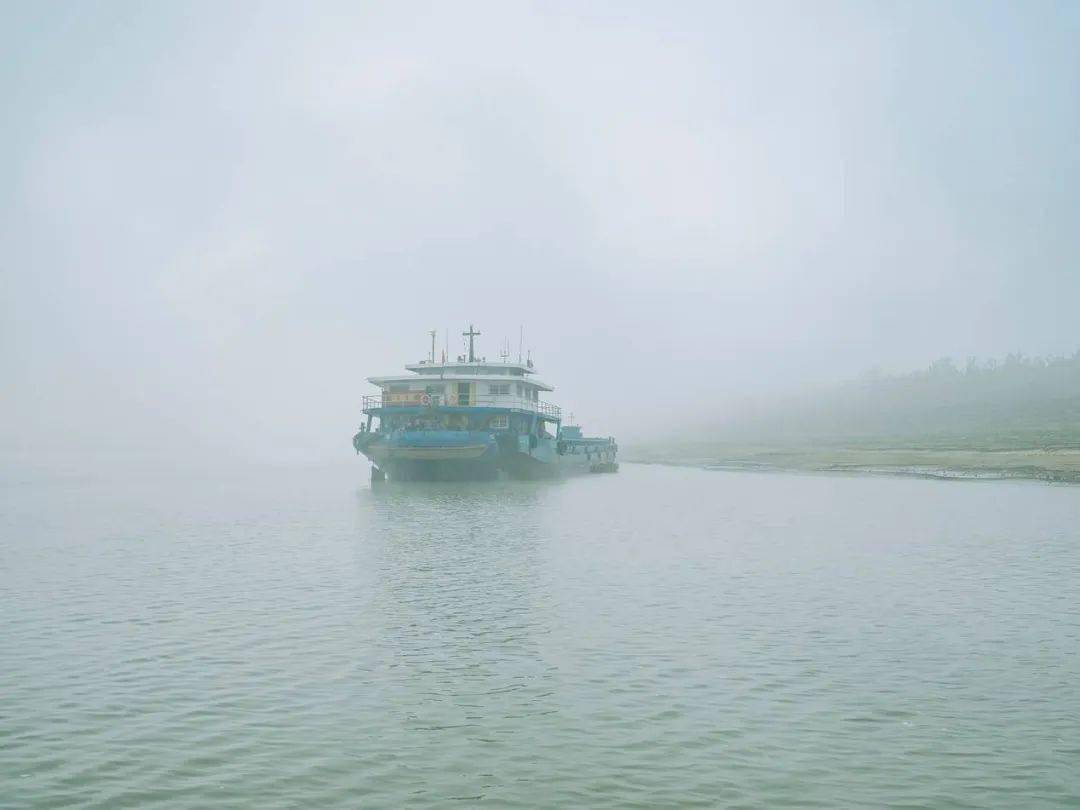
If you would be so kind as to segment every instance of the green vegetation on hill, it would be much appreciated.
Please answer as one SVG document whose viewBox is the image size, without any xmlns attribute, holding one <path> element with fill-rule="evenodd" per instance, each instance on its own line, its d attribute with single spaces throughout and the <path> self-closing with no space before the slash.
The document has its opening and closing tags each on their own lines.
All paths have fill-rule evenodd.
<svg viewBox="0 0 1080 810">
<path fill-rule="evenodd" d="M 1080 351 L 1068 358 L 1028 358 L 1012 354 L 1000 362 L 992 360 L 982 364 L 971 358 L 962 369 L 945 357 L 923 370 L 901 375 L 864 374 L 861 378 L 816 395 L 790 400 L 762 409 L 756 417 L 734 421 L 729 427 L 736 433 L 776 438 L 810 438 L 866 441 L 899 440 L 907 447 L 912 443 L 964 447 L 1043 447 L 1055 444 L 1080 446 Z"/>
</svg>

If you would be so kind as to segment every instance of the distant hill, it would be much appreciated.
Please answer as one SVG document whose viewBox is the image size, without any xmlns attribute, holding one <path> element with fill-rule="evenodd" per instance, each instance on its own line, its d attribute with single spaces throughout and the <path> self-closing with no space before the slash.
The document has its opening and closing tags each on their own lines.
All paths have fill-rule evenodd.
<svg viewBox="0 0 1080 810">
<path fill-rule="evenodd" d="M 896 375 L 868 373 L 851 382 L 810 393 L 757 403 L 729 414 L 710 426 L 627 448 L 626 460 L 744 471 L 788 471 L 902 475 L 936 478 L 1021 478 L 1080 485 L 1080 352 L 1070 357 L 1034 358 L 1011 354 L 1002 361 L 968 361 L 961 369 L 949 359 L 938 360 L 922 371 Z"/>
</svg>

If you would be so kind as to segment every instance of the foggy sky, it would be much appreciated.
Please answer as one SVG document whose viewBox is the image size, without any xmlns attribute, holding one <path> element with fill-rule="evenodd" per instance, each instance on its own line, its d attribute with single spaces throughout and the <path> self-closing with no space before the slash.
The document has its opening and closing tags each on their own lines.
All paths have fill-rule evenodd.
<svg viewBox="0 0 1080 810">
<path fill-rule="evenodd" d="M 664 421 L 721 409 L 734 397 L 851 376 L 870 366 L 907 370 L 942 356 L 1069 353 L 1080 347 L 1080 5 L 1073 3 L 468 3 L 87 3 L 6 3 L 0 13 L 4 125 L 0 130 L 2 276 L 0 454 L 4 464 L 104 464 L 127 459 L 212 466 L 230 461 L 316 461 L 348 456 L 368 375 L 392 373 L 425 355 L 431 328 L 450 329 L 452 354 L 470 320 L 481 328 L 480 351 L 493 359 L 506 335 L 516 356 L 519 325 L 555 401 L 594 431 L 634 441 Z"/>
</svg>

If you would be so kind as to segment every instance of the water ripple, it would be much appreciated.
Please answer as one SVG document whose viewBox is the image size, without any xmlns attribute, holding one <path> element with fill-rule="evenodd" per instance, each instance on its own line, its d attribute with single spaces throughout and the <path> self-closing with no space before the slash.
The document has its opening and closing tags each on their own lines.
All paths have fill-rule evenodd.
<svg viewBox="0 0 1080 810">
<path fill-rule="evenodd" d="M 490 804 L 497 807 L 1074 806 L 1080 802 L 1080 607 L 1080 490 L 1003 482 L 951 486 L 929 481 L 719 473 L 626 465 L 622 473 L 558 483 L 365 487 L 359 469 L 288 471 L 242 480 L 49 483 L 0 490 L 0 610 L 0 805 L 13 807 L 258 806 L 382 807 Z"/>
</svg>

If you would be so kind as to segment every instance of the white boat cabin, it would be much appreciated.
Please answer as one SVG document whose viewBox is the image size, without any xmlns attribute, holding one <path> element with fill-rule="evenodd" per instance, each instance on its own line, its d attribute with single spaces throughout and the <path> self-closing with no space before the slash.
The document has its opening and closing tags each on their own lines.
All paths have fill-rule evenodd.
<svg viewBox="0 0 1080 810">
<path fill-rule="evenodd" d="M 427 405 L 438 406 L 513 408 L 532 411 L 543 411 L 550 407 L 540 401 L 540 392 L 554 391 L 552 386 L 533 377 L 534 370 L 531 366 L 519 363 L 478 361 L 424 362 L 405 366 L 413 374 L 405 375 L 371 377 L 367 380 L 382 390 L 382 407 Z"/>
</svg>

